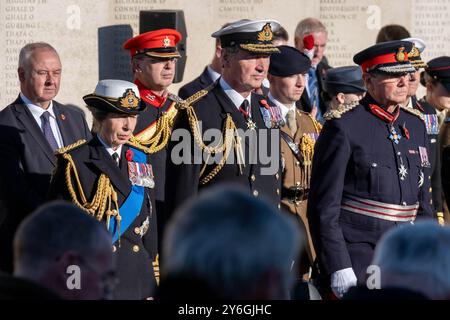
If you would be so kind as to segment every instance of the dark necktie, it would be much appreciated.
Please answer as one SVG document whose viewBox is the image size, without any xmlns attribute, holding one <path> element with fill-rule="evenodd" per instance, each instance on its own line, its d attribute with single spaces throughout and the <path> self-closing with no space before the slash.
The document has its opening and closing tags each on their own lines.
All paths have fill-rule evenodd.
<svg viewBox="0 0 450 320">
<path fill-rule="evenodd" d="M 112 157 L 114 160 L 117 166 L 119 167 L 119 160 L 120 162 L 119 156 L 115 151 L 112 155 Z"/>
<path fill-rule="evenodd" d="M 245 120 L 249 120 L 247 119 L 251 118 L 250 109 L 250 105 L 248 100 L 246 99 L 245 98 L 239 109 L 240 111 L 244 116 Z"/>
<path fill-rule="evenodd" d="M 310 102 L 312 107 L 318 107 L 318 86 L 316 73 L 316 69 L 312 67 L 311 66 L 308 73 L 309 77 L 308 82 L 309 96 Z"/>
<path fill-rule="evenodd" d="M 48 142 L 53 150 L 55 150 L 59 148 L 58 144 L 52 131 L 49 120 L 50 114 L 47 110 L 41 115 L 41 119 L 42 129 L 45 137 Z"/>
</svg>

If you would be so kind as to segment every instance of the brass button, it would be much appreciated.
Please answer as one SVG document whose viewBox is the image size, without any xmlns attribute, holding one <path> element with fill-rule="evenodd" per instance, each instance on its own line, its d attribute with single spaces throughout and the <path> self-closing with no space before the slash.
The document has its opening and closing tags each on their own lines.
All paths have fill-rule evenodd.
<svg viewBox="0 0 450 320">
<path fill-rule="evenodd" d="M 279 177 L 279 175 L 280 174 L 276 173 L 275 177 L 278 181 Z"/>
<path fill-rule="evenodd" d="M 374 168 L 378 167 L 377 166 L 377 163 L 373 163 L 370 165 Z"/>
<path fill-rule="evenodd" d="M 113 253 L 117 251 L 117 248 L 114 244 L 112 247 L 112 251 Z"/>
<path fill-rule="evenodd" d="M 254 189 L 253 194 L 256 198 L 259 194 L 260 193 L 256 190 L 255 191 Z"/>
<path fill-rule="evenodd" d="M 256 176 L 254 175 L 255 174 L 251 175 L 251 181 L 255 181 L 256 180 Z"/>
<path fill-rule="evenodd" d="M 139 252 L 140 249 L 138 245 L 134 245 L 132 249 L 134 253 L 135 251 L 135 253 Z"/>
<path fill-rule="evenodd" d="M 300 166 L 300 162 L 298 161 L 296 161 L 295 165 L 298 166 Z"/>
<path fill-rule="evenodd" d="M 430 194 L 432 191 L 432 187 L 430 187 L 429 190 Z"/>
<path fill-rule="evenodd" d="M 281 206 L 282 205 L 278 204 L 278 209 L 281 210 Z"/>
<path fill-rule="evenodd" d="M 300 187 L 300 182 L 298 180 L 295 185 L 298 187 L 299 185 Z"/>
<path fill-rule="evenodd" d="M 140 228 L 139 227 L 135 227 L 134 230 L 135 234 L 140 235 Z"/>
<path fill-rule="evenodd" d="M 278 195 L 280 195 L 280 189 L 276 189 L 277 196 Z"/>
</svg>

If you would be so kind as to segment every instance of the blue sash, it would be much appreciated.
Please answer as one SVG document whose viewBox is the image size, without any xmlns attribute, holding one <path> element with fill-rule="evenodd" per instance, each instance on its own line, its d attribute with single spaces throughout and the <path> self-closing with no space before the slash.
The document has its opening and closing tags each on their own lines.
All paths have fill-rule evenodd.
<svg viewBox="0 0 450 320">
<path fill-rule="evenodd" d="M 144 200 L 145 188 L 142 186 L 132 185 L 131 191 L 127 198 L 119 209 L 120 214 L 122 218 L 121 222 L 120 231 L 120 236 L 123 235 L 128 228 L 133 222 L 137 215 L 139 215 Z M 147 163 L 147 158 L 144 152 L 130 147 L 133 152 L 133 162 L 143 163 Z M 119 237 L 116 220 L 113 217 L 110 222 L 110 232 L 113 236 L 112 243 L 116 242 Z"/>
</svg>

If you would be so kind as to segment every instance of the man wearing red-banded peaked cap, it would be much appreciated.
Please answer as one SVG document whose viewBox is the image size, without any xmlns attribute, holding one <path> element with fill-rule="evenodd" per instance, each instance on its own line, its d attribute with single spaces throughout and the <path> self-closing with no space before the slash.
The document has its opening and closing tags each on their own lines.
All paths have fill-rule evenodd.
<svg viewBox="0 0 450 320">
<path fill-rule="evenodd" d="M 376 72 L 388 74 L 400 74 L 408 72 L 413 72 L 415 71 L 408 58 L 408 54 L 411 50 L 413 45 L 410 41 L 388 41 L 390 42 L 385 42 L 374 45 L 356 54 L 353 59 L 355 63 L 361 66 L 363 73 L 367 73 Z"/>
<path fill-rule="evenodd" d="M 138 119 L 134 133 L 136 141 L 150 149 L 155 176 L 155 201 L 158 224 L 158 234 L 162 236 L 162 230 L 164 223 L 163 215 L 164 205 L 165 166 L 166 158 L 166 144 L 170 140 L 171 126 L 177 114 L 178 103 L 182 101 L 178 96 L 169 92 L 169 88 L 174 79 L 177 59 L 181 56 L 176 46 L 182 38 L 181 34 L 176 30 L 172 29 L 161 29 L 147 32 L 130 39 L 124 43 L 123 48 L 130 52 L 135 84 L 138 86 L 140 96 L 146 107 Z"/>
<path fill-rule="evenodd" d="M 425 217 L 436 217 L 430 204 L 430 158 L 427 135 L 421 111 L 405 107 L 408 94 L 410 73 L 415 72 L 408 56 L 413 44 L 406 41 L 391 41 L 377 44 L 357 53 L 352 60 L 362 68 L 363 78 L 367 93 L 358 105 L 344 106 L 328 111 L 324 116 L 327 120 L 315 145 L 307 214 L 321 275 L 325 278 L 321 283 L 330 283 L 328 287 L 321 288 L 322 292 L 330 291 L 341 298 L 351 286 L 364 285 L 377 243 L 386 231 L 403 224 L 408 224 Z"/>
<path fill-rule="evenodd" d="M 148 32 L 139 35 L 126 41 L 123 48 L 129 50 L 132 57 L 140 54 L 144 54 L 151 57 L 160 58 L 180 58 L 181 56 L 176 47 L 177 43 L 181 40 L 181 35 L 178 31 L 171 29 L 162 29 Z"/>
</svg>

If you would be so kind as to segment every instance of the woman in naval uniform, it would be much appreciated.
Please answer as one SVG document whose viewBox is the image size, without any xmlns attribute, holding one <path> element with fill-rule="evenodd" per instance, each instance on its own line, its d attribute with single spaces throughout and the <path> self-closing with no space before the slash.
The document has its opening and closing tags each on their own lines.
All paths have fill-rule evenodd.
<svg viewBox="0 0 450 320">
<path fill-rule="evenodd" d="M 83 97 L 96 123 L 96 132 L 90 142 L 82 140 L 57 152 L 58 163 L 51 182 L 49 199 L 64 199 L 72 202 L 99 220 L 103 221 L 112 236 L 112 249 L 116 257 L 117 273 L 117 282 L 112 293 L 113 299 L 145 299 L 152 296 L 156 285 L 155 274 L 152 263 L 157 254 L 156 214 L 154 208 L 153 188 L 154 184 L 152 168 L 149 163 L 145 148 L 138 145 L 132 145 L 129 140 L 135 127 L 138 115 L 145 107 L 140 100 L 138 88 L 135 84 L 120 80 L 102 80 L 97 85 L 94 93 Z M 111 284 L 104 285 L 111 288 Z"/>
</svg>

